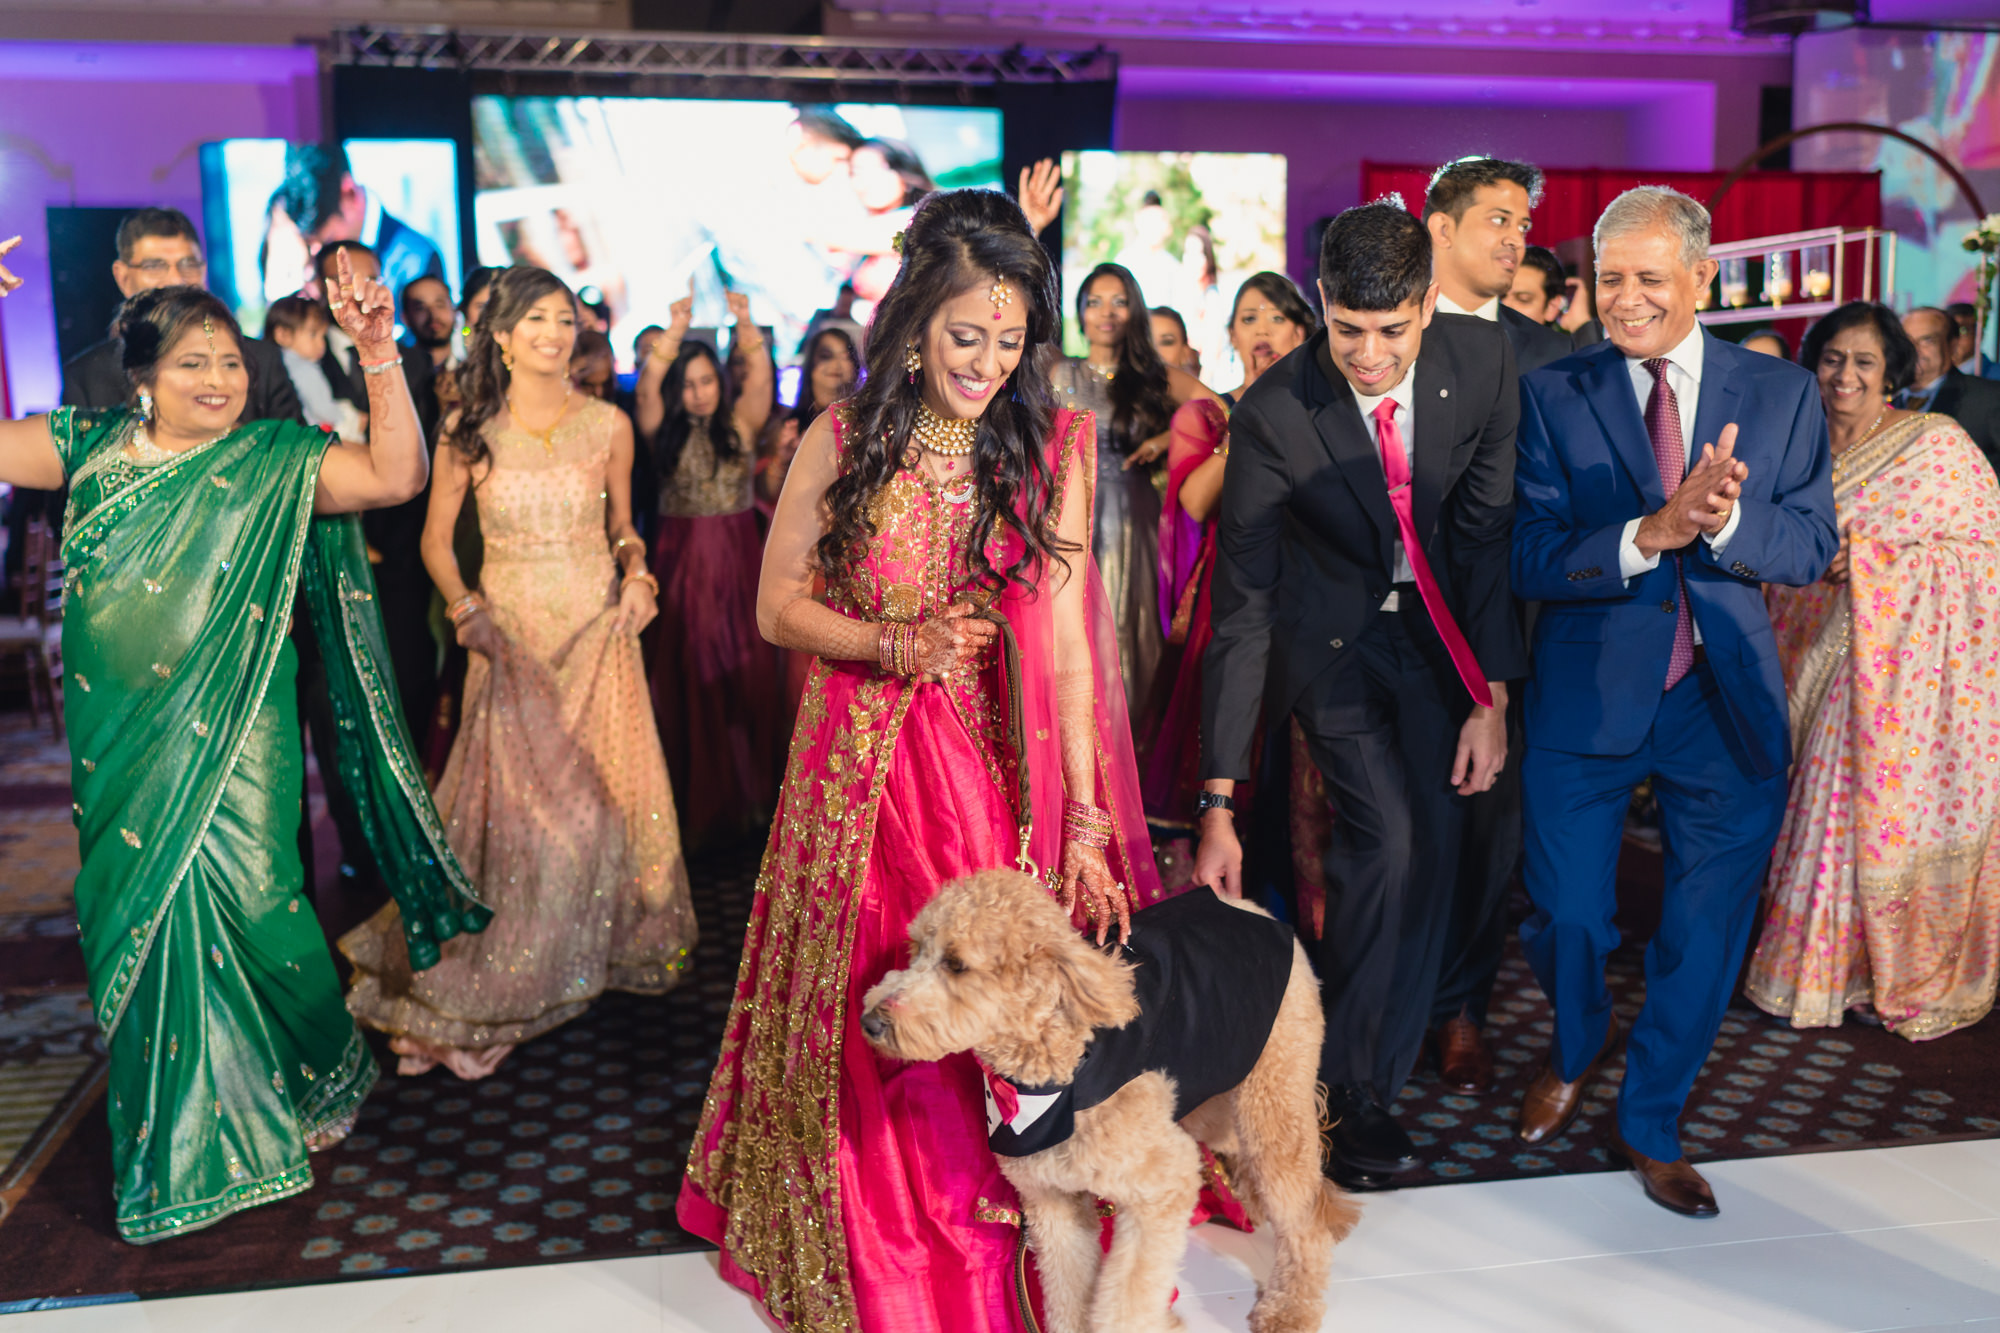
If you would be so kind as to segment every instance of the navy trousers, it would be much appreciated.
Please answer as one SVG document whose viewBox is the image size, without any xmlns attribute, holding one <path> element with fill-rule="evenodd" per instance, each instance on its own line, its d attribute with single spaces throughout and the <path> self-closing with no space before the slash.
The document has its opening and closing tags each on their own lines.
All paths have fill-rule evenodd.
<svg viewBox="0 0 2000 1333">
<path fill-rule="evenodd" d="M 1627 1072 L 1618 1103 L 1618 1129 L 1632 1149 L 1669 1163 L 1683 1157 L 1677 1123 L 1693 1082 L 1709 1053 L 1734 989 L 1787 798 L 1787 775 L 1754 776 L 1722 710 L 1718 686 L 1706 665 L 1699 665 L 1664 697 L 1645 745 L 1628 756 L 1581 755 L 1530 747 L 1523 762 L 1526 887 L 1537 910 L 1521 930 L 1522 948 L 1556 1014 L 1552 1062 L 1562 1079 L 1575 1081 L 1603 1046 L 1612 1010 L 1604 963 L 1621 938 L 1614 924 L 1616 867 L 1631 789 L 1651 777 L 1662 817 L 1665 858 L 1664 912 L 1659 930 L 1645 952 L 1646 1002 L 1630 1034 Z"/>
</svg>

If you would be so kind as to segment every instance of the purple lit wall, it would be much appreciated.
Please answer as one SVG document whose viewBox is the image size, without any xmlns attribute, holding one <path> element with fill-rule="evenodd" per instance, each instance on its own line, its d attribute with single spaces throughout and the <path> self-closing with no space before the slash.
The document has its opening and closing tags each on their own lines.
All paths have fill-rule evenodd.
<svg viewBox="0 0 2000 1333">
<path fill-rule="evenodd" d="M 173 206 L 201 220 L 198 150 L 202 142 L 229 137 L 318 138 L 319 122 L 317 56 L 310 48 L 0 42 L 0 236 L 22 233 L 24 242 L 8 263 L 28 284 L 0 304 L 14 411 L 41 411 L 57 403 L 59 384 L 44 211 L 47 206 Z"/>
<path fill-rule="evenodd" d="M 1471 152 L 1488 152 L 1560 167 L 1640 167 L 1666 171 L 1726 168 L 1756 146 L 1758 87 L 1789 82 L 1788 60 L 1770 55 L 1704 60 L 1676 54 L 1645 61 L 1511 50 L 1341 51 L 1337 59 L 1347 70 L 1301 67 L 1295 57 L 1267 50 L 1261 61 L 1220 68 L 1211 44 L 1208 69 L 1184 64 L 1175 44 L 1151 43 L 1129 50 L 1121 75 L 1116 144 L 1121 149 L 1279 152 L 1289 157 L 1288 232 L 1294 275 L 1310 275 L 1309 232 L 1311 222 L 1359 202 L 1362 161 L 1441 162 Z M 1595 69 L 1617 70 L 1619 77 L 1599 77 Z"/>
</svg>

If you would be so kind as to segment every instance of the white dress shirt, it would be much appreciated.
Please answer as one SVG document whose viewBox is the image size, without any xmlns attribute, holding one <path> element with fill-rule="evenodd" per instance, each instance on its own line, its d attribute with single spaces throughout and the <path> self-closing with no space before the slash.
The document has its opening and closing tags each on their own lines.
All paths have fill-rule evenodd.
<svg viewBox="0 0 2000 1333">
<path fill-rule="evenodd" d="M 1468 309 L 1460 306 L 1440 291 L 1436 306 L 1438 312 L 1451 314 L 1466 315 L 1494 322 L 1498 321 L 1499 296 L 1491 298 L 1475 309 Z"/>
<path fill-rule="evenodd" d="M 1665 378 L 1677 401 L 1686 473 L 1695 463 L 1695 442 L 1691 433 L 1698 409 L 1700 388 L 1705 362 L 1704 330 L 1698 322 L 1685 339 L 1666 354 Z M 1620 545 L 1620 574 L 1626 581 L 1659 566 L 1660 552 L 1647 557 L 1638 550 L 1634 537 L 1642 520 L 1637 518 L 1627 521 Z M 1642 413 L 1653 391 L 1654 379 L 1643 358 L 1626 357 L 1626 363 Z M 1739 526 L 1742 510 L 1736 504 L 1723 528 L 1716 535 L 1702 534 L 1714 553 L 1720 556 Z M 1694 633 L 1697 644 L 1703 639 L 1697 622 Z"/>
<path fill-rule="evenodd" d="M 1355 388 L 1353 392 L 1368 438 L 1375 442 L 1378 462 L 1381 458 L 1380 439 L 1374 413 L 1385 398 L 1396 404 L 1391 417 L 1403 443 L 1406 463 L 1414 480 L 1414 434 L 1413 430 L 1414 362 L 1402 379 L 1385 394 L 1370 396 Z M 1414 583 L 1414 574 L 1399 536 L 1395 541 L 1392 582 L 1399 583 Z M 1383 611 L 1399 610 L 1399 593 L 1392 589 L 1381 605 Z"/>
</svg>

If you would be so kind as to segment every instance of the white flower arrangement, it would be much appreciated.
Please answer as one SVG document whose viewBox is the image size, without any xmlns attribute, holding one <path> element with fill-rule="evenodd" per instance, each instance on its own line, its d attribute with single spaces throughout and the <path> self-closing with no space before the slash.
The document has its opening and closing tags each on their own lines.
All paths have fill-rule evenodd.
<svg viewBox="0 0 2000 1333">
<path fill-rule="evenodd" d="M 1963 237 L 1963 247 L 1966 251 L 1993 253 L 2000 250 L 2000 212 L 1988 215 Z"/>
</svg>

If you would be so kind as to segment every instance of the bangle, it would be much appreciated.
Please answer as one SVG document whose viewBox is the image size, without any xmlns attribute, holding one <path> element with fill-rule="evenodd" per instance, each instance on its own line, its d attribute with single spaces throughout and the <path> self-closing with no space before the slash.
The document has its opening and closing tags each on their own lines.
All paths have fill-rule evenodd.
<svg viewBox="0 0 2000 1333">
<path fill-rule="evenodd" d="M 621 589 L 636 583 L 644 583 L 649 587 L 657 600 L 660 594 L 660 587 L 657 579 L 653 574 L 642 567 L 637 571 L 625 574 L 621 581 Z"/>
<path fill-rule="evenodd" d="M 886 672 L 906 679 L 915 675 L 917 663 L 917 625 L 910 623 L 887 622 L 882 625 L 878 642 L 878 663 Z"/>
<path fill-rule="evenodd" d="M 476 591 L 469 591 L 451 604 L 447 610 L 448 618 L 455 627 L 460 626 L 474 615 L 484 611 L 486 607 L 482 595 Z"/>
<path fill-rule="evenodd" d="M 392 367 L 400 367 L 402 363 L 400 357 L 372 362 L 363 361 L 359 363 L 360 368 L 365 374 L 374 375 L 386 373 Z"/>
<path fill-rule="evenodd" d="M 1078 842 L 1101 850 L 1109 846 L 1116 827 L 1110 814 L 1098 808 L 1067 798 L 1064 804 L 1064 840 Z"/>
</svg>

